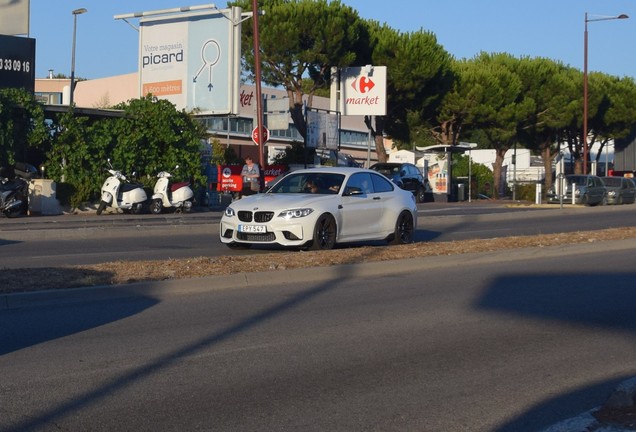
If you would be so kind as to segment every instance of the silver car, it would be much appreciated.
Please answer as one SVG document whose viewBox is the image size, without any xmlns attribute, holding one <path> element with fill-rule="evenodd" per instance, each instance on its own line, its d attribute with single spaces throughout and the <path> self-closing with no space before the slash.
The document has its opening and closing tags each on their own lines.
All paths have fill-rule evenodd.
<svg viewBox="0 0 636 432">
<path fill-rule="evenodd" d="M 412 242 L 414 232 L 417 227 L 417 208 L 413 194 L 398 187 L 385 177 L 375 171 L 359 168 L 334 167 L 299 170 L 289 173 L 264 193 L 248 196 L 233 202 L 225 211 L 220 223 L 220 241 L 231 248 L 245 248 L 255 245 L 278 245 L 308 249 L 331 249 L 338 243 L 367 241 L 384 239 L 393 244 L 403 244 Z"/>
<path fill-rule="evenodd" d="M 554 186 L 547 191 L 547 198 L 549 203 L 560 203 L 561 201 L 566 204 L 573 203 L 572 198 L 574 193 L 574 203 L 592 206 L 599 205 L 606 205 L 608 201 L 607 194 L 607 190 L 601 178 L 594 175 L 585 175 L 573 174 L 565 176 L 561 189 L 558 180 Z M 558 190 L 563 189 L 563 192 L 560 197 Z"/>
<path fill-rule="evenodd" d="M 624 177 L 613 177 L 602 177 L 603 181 L 607 189 L 607 200 L 608 204 L 613 204 L 617 205 L 634 203 L 636 199 L 636 187 L 633 181 Z"/>
</svg>

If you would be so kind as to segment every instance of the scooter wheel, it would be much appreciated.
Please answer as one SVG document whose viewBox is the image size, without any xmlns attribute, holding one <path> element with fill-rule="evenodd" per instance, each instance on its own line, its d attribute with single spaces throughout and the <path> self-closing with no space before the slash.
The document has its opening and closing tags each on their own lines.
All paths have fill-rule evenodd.
<svg viewBox="0 0 636 432">
<path fill-rule="evenodd" d="M 96 212 L 97 215 L 101 215 L 101 214 L 105 208 L 106 208 L 107 204 L 106 202 L 102 200 L 100 203 Z"/>
<path fill-rule="evenodd" d="M 193 204 L 192 201 L 188 200 L 189 201 L 185 201 L 183 205 L 183 212 L 186 213 L 191 213 L 192 211 Z"/>
<path fill-rule="evenodd" d="M 160 214 L 162 211 L 162 203 L 160 199 L 156 199 L 152 201 L 150 205 L 150 212 L 154 214 Z"/>
<path fill-rule="evenodd" d="M 142 203 L 136 203 L 138 204 L 134 204 L 131 209 L 132 214 L 138 215 L 136 214 L 141 214 L 143 210 L 143 206 Z"/>
</svg>

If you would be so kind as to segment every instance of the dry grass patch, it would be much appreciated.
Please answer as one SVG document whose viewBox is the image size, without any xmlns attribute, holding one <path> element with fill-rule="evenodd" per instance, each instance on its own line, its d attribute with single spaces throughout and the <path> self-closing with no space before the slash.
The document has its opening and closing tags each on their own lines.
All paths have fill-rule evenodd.
<svg viewBox="0 0 636 432">
<path fill-rule="evenodd" d="M 119 261 L 100 264 L 28 269 L 3 269 L 0 273 L 0 293 L 106 285 L 116 285 L 142 281 L 152 281 L 203 277 L 248 272 L 254 272 L 328 266 L 431 256 L 452 255 L 467 253 L 496 251 L 515 248 L 544 247 L 558 245 L 636 238 L 636 227 L 626 227 L 594 231 L 470 240 L 462 241 L 428 243 L 424 242 L 405 245 L 386 247 L 371 246 L 351 248 L 339 248 L 334 250 L 301 252 L 295 251 L 236 256 L 202 257 L 187 259 L 173 259 L 157 261 Z"/>
</svg>

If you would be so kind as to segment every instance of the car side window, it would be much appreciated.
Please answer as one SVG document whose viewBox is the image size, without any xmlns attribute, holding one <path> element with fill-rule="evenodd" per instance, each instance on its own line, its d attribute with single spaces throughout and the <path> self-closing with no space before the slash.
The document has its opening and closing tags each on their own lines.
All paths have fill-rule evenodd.
<svg viewBox="0 0 636 432">
<path fill-rule="evenodd" d="M 376 193 L 389 192 L 394 190 L 394 186 L 392 182 L 391 182 L 385 177 L 378 175 L 371 175 L 373 186 L 374 192 Z"/>
<path fill-rule="evenodd" d="M 345 194 L 360 193 L 368 194 L 373 192 L 373 187 L 371 177 L 369 173 L 356 173 L 351 176 L 348 181 L 345 190 Z"/>
</svg>

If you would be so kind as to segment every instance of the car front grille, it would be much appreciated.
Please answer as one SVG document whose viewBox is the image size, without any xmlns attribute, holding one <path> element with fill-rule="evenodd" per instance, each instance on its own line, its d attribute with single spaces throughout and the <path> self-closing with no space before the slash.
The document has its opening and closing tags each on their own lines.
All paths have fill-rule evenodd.
<svg viewBox="0 0 636 432">
<path fill-rule="evenodd" d="M 238 240 L 254 242 L 273 242 L 276 238 L 274 233 L 257 234 L 251 233 L 237 233 L 237 238 Z"/>
<path fill-rule="evenodd" d="M 241 222 L 252 222 L 252 218 L 253 216 L 251 211 L 239 211 L 238 213 L 238 217 Z"/>
<path fill-rule="evenodd" d="M 238 211 L 238 217 L 241 222 L 245 222 L 247 223 L 251 222 L 264 223 L 271 221 L 273 219 L 274 213 L 269 211 L 259 211 L 255 212 L 247 211 Z"/>
</svg>

